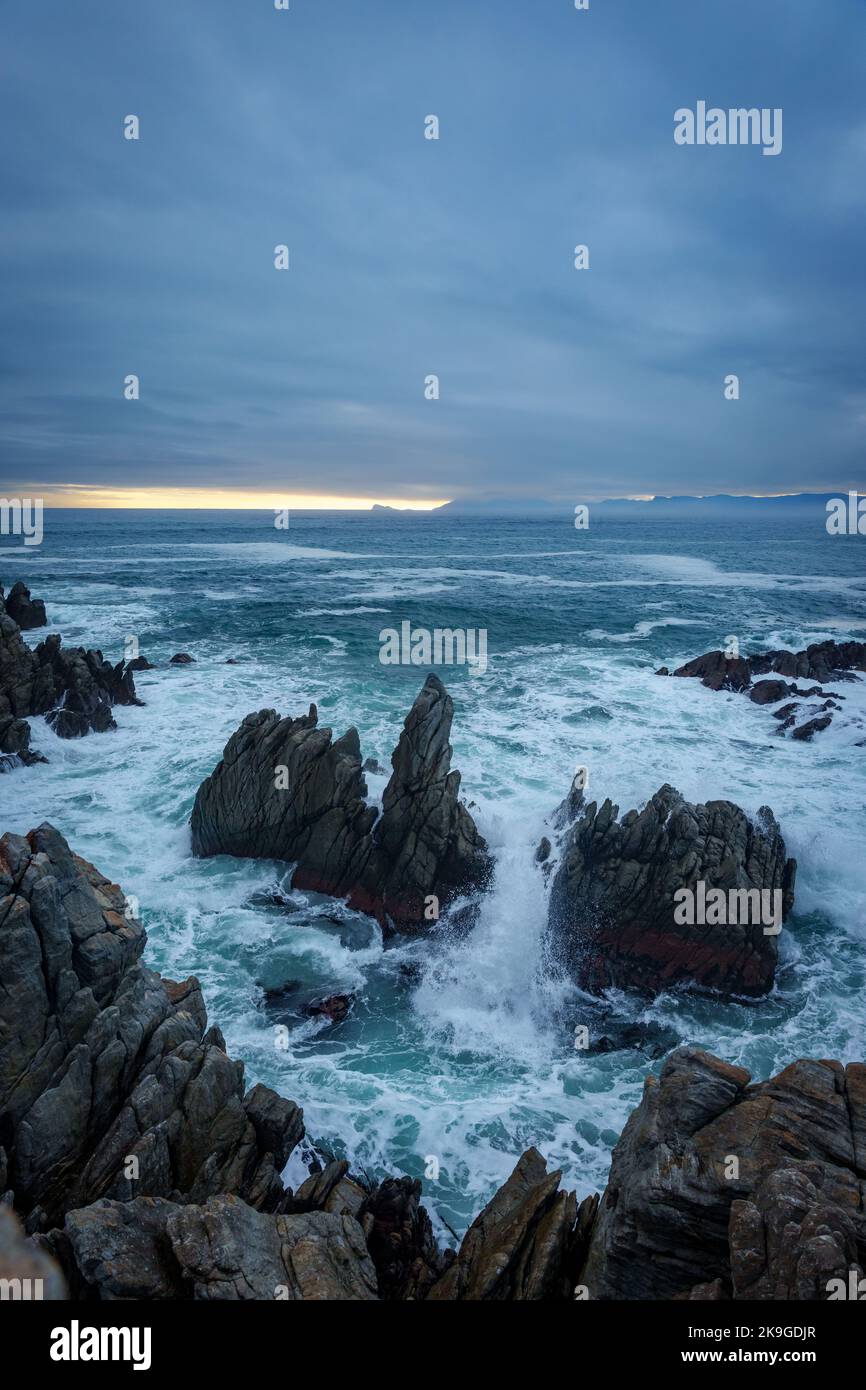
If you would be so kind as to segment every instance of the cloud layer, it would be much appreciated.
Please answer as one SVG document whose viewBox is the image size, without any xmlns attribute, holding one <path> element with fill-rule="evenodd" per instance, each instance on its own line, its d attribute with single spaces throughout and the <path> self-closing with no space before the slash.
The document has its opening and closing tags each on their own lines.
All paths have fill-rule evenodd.
<svg viewBox="0 0 866 1390">
<path fill-rule="evenodd" d="M 30 4 L 6 17 L 2 64 L 4 314 L 0 323 L 0 487 L 52 490 L 62 484 L 117 488 L 207 487 L 415 499 L 470 496 L 574 498 L 667 492 L 826 490 L 863 484 L 866 435 L 866 116 L 866 25 L 859 0 L 615 4 L 594 0 L 585 14 L 565 0 L 295 0 L 281 13 L 266 0 L 189 0 L 132 6 L 97 0 L 84 7 Z M 784 108 L 784 151 L 770 160 L 753 147 L 677 147 L 673 112 L 697 103 Z M 123 140 L 123 116 L 140 116 L 141 141 Z M 122 399 L 126 374 L 140 376 L 141 400 Z M 590 270 L 573 269 L 574 244 L 590 246 Z M 274 245 L 290 246 L 291 270 L 274 270 Z M 724 400 L 726 374 L 740 376 L 740 401 Z M 442 138 L 424 140 L 424 117 L 437 114 Z M 424 379 L 439 375 L 440 400 L 424 400 Z"/>
</svg>

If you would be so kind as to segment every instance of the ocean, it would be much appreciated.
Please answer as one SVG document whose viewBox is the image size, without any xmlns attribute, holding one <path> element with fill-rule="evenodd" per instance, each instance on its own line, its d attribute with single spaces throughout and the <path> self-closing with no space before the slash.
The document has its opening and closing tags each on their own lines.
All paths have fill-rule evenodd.
<svg viewBox="0 0 866 1390">
<path fill-rule="evenodd" d="M 828 535 L 820 522 L 605 520 L 577 532 L 567 511 L 561 519 L 448 519 L 431 515 L 300 513 L 278 531 L 272 513 L 47 511 L 41 547 L 3 541 L 0 578 L 8 586 L 20 577 L 47 603 L 49 630 L 119 661 L 130 634 L 158 668 L 135 677 L 145 707 L 117 709 L 117 732 L 64 742 L 33 718 L 33 742 L 51 761 L 0 777 L 0 832 L 53 822 L 76 850 L 140 901 L 150 965 L 174 978 L 200 977 L 210 1014 L 248 1073 L 303 1105 L 309 1142 L 373 1176 L 426 1174 L 423 1197 L 441 1234 L 460 1233 L 532 1143 L 582 1196 L 604 1186 L 611 1150 L 654 1062 L 636 1051 L 576 1052 L 571 1032 L 586 1002 L 547 965 L 544 946 L 547 885 L 533 854 L 578 765 L 588 769 L 590 799 L 612 798 L 625 812 L 669 781 L 692 801 L 729 797 L 749 812 L 769 804 L 799 865 L 796 910 L 781 938 L 782 963 L 772 995 L 750 1004 L 671 993 L 651 1003 L 622 995 L 611 1002 L 630 1019 L 658 1022 L 763 1079 L 799 1056 L 866 1058 L 866 681 L 840 684 L 845 709 L 811 744 L 778 737 L 771 712 L 739 696 L 653 675 L 736 637 L 743 653 L 866 634 L 866 541 Z M 363 754 L 385 766 L 427 669 L 380 663 L 380 633 L 405 621 L 418 627 L 487 630 L 487 670 L 438 669 L 454 699 L 453 760 L 475 820 L 496 856 L 496 877 L 468 936 L 439 923 L 426 938 L 383 943 L 377 925 L 331 900 L 289 892 L 282 862 L 192 859 L 188 821 L 195 793 L 244 715 L 264 707 L 299 716 L 315 701 L 322 726 L 359 728 Z M 261 990 L 290 980 L 323 993 L 352 992 L 357 999 L 346 1021 L 298 1020 L 281 1050 Z M 294 1184 L 305 1175 L 297 1152 L 286 1176 Z M 382 793 L 385 775 L 367 775 L 371 796 Z M 188 667 L 165 664 L 182 650 L 196 658 Z"/>
</svg>

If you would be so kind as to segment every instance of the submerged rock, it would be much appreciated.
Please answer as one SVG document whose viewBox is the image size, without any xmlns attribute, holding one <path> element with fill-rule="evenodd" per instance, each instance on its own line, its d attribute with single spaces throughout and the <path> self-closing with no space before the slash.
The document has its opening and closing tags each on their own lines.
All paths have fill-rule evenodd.
<svg viewBox="0 0 866 1390">
<path fill-rule="evenodd" d="M 296 863 L 291 886 L 346 898 L 352 907 L 375 916 L 385 927 L 422 928 L 429 924 L 424 905 L 429 895 L 437 896 L 440 908 L 455 896 L 483 885 L 490 873 L 491 859 L 468 811 L 459 800 L 460 773 L 450 770 L 453 703 L 438 678 L 431 674 L 416 699 L 392 759 L 392 775 L 384 791 L 381 817 L 367 802 L 358 734 L 354 728 L 335 741 L 329 728 L 319 728 L 316 706 L 299 719 L 280 719 L 272 709 L 248 716 L 226 745 L 222 760 L 198 790 L 191 818 L 193 852 L 200 857 L 223 853 L 247 857 L 276 858 Z"/>
<path fill-rule="evenodd" d="M 668 784 L 660 789 L 640 812 L 633 810 L 618 820 L 618 808 L 608 800 L 600 807 L 591 802 L 566 837 L 562 861 L 553 882 L 549 912 L 549 932 L 552 951 L 582 987 L 595 994 L 611 986 L 654 994 L 681 983 L 735 995 L 760 996 L 772 987 L 778 952 L 777 934 L 768 934 L 761 921 L 719 925 L 681 924 L 677 919 L 675 893 L 703 882 L 708 893 L 710 889 L 778 892 L 783 920 L 793 907 L 796 862 L 786 857 L 785 845 L 771 811 L 763 807 L 754 822 L 735 804 L 721 800 L 693 806 Z"/>
<path fill-rule="evenodd" d="M 674 670 L 673 676 L 698 678 L 707 687 L 714 690 L 747 691 L 751 700 L 760 705 L 775 703 L 792 695 L 801 698 L 826 694 L 820 687 L 827 682 L 856 679 L 850 672 L 866 672 L 866 643 L 827 641 L 813 644 L 796 653 L 784 649 L 755 654 L 749 657 L 729 657 L 720 650 L 708 652 Z M 784 680 L 772 679 L 755 680 L 755 676 L 764 676 L 772 672 L 784 677 L 806 679 L 820 683 L 818 688 L 804 690 Z M 810 720 L 805 733 L 796 728 L 791 737 L 807 740 L 831 723 L 831 717 L 821 720 Z M 784 728 L 792 727 L 796 721 L 788 715 Z M 669 674 L 664 667 L 655 674 Z"/>
<path fill-rule="evenodd" d="M 612 1019 L 605 1024 L 606 1032 L 591 1042 L 587 1050 L 592 1053 L 606 1053 L 625 1050 L 639 1051 L 649 1058 L 662 1057 L 678 1044 L 680 1039 L 675 1030 L 653 1021 L 645 1022 L 628 1022 L 622 1019 Z"/>
<path fill-rule="evenodd" d="M 337 994 L 314 1000 L 305 1006 L 304 1012 L 311 1017 L 326 1017 L 332 1022 L 343 1022 L 348 1015 L 355 1000 L 354 994 Z"/>
</svg>

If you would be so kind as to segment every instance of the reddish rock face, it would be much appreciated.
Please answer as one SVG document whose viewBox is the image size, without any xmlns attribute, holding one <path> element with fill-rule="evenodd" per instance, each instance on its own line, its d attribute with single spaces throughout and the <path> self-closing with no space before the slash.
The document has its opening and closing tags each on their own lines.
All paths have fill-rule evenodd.
<svg viewBox="0 0 866 1390">
<path fill-rule="evenodd" d="M 549 927 L 552 950 L 583 988 L 597 994 L 611 985 L 652 995 L 682 983 L 731 995 L 761 996 L 772 987 L 778 951 L 777 931 L 767 931 L 764 921 L 687 924 L 677 912 L 678 890 L 723 890 L 763 890 L 777 895 L 783 919 L 792 909 L 796 863 L 786 857 L 784 842 L 770 810 L 763 808 L 754 822 L 733 803 L 721 801 L 692 806 L 673 788 L 663 786 L 640 812 L 631 811 L 618 821 L 618 809 L 607 800 L 600 809 L 592 802 L 565 838 L 563 857 L 551 891 Z"/>
</svg>

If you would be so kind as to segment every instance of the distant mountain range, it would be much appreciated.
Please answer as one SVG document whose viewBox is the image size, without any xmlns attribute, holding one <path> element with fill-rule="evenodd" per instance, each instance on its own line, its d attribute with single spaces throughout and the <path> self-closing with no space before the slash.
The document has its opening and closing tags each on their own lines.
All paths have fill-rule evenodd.
<svg viewBox="0 0 866 1390">
<path fill-rule="evenodd" d="M 804 493 L 770 497 L 743 496 L 727 494 L 708 496 L 657 496 L 647 500 L 625 499 L 609 499 L 588 503 L 591 516 L 613 519 L 660 519 L 690 517 L 705 519 L 755 519 L 778 520 L 826 516 L 826 504 L 831 498 L 848 497 L 845 489 L 830 493 Z M 453 500 L 423 515 L 466 517 L 497 516 L 512 517 L 561 516 L 585 500 L 576 495 L 573 504 L 536 499 Z M 372 511 L 400 514 L 399 509 L 377 505 Z"/>
</svg>

